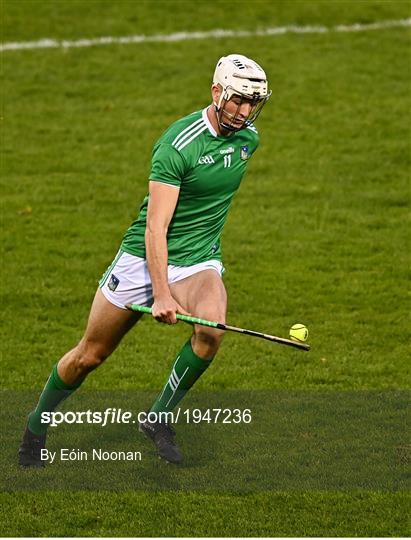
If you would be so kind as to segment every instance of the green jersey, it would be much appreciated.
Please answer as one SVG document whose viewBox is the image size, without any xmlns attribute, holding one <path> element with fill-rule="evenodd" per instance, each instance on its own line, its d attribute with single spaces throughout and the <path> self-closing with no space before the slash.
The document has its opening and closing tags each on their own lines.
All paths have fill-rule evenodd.
<svg viewBox="0 0 411 540">
<path fill-rule="evenodd" d="M 168 263 L 180 266 L 188 266 L 213 259 L 221 260 L 220 238 L 232 199 L 238 188 L 245 172 L 248 160 L 257 148 L 259 140 L 257 129 L 252 125 L 226 137 L 217 134 L 211 124 L 204 109 L 181 119 L 171 125 L 163 134 L 153 148 L 150 180 L 171 185 L 180 189 L 177 204 L 167 232 L 168 255 Z M 125 252 L 145 258 L 145 234 L 148 200 L 146 196 L 140 209 L 139 215 L 126 232 L 121 247 Z"/>
</svg>

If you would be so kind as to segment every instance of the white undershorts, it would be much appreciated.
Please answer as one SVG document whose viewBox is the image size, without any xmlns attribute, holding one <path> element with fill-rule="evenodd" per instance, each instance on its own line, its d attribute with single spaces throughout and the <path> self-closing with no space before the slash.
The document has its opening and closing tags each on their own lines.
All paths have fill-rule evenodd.
<svg viewBox="0 0 411 540">
<path fill-rule="evenodd" d="M 120 250 L 113 261 L 104 274 L 99 283 L 100 288 L 107 300 L 119 308 L 126 309 L 124 305 L 133 303 L 150 307 L 153 303 L 153 298 L 151 280 L 147 265 L 146 260 L 140 257 L 132 255 Z M 190 266 L 182 266 L 168 265 L 168 281 L 170 284 L 181 280 L 204 270 L 214 269 L 221 277 L 224 271 L 223 263 L 217 260 L 211 260 Z"/>
</svg>

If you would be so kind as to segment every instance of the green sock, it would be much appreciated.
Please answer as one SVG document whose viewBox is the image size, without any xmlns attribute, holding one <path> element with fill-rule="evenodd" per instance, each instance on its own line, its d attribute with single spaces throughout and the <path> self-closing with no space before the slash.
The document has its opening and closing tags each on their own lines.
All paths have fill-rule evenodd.
<svg viewBox="0 0 411 540">
<path fill-rule="evenodd" d="M 45 435 L 49 424 L 41 422 L 41 413 L 54 411 L 58 404 L 60 403 L 75 391 L 80 386 L 83 381 L 74 385 L 68 385 L 63 382 L 59 376 L 57 370 L 57 363 L 53 368 L 53 369 L 45 386 L 40 396 L 35 410 L 30 413 L 28 421 L 28 427 L 30 431 L 36 435 Z"/>
<path fill-rule="evenodd" d="M 184 346 L 177 357 L 168 380 L 163 390 L 154 403 L 149 412 L 170 412 L 181 400 L 188 391 L 209 366 L 212 360 L 206 360 L 202 359 L 194 353 L 191 344 L 191 339 Z"/>
</svg>

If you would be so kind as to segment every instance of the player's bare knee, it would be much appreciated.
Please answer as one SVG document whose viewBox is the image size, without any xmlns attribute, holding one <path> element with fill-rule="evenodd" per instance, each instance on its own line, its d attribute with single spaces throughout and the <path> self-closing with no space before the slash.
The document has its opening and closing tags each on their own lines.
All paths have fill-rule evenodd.
<svg viewBox="0 0 411 540">
<path fill-rule="evenodd" d="M 98 347 L 82 346 L 78 352 L 76 360 L 76 366 L 78 370 L 81 374 L 86 374 L 92 371 L 101 365 L 108 356 L 108 355 L 102 348 Z"/>
<path fill-rule="evenodd" d="M 200 345 L 207 348 L 211 351 L 216 352 L 219 347 L 224 335 L 224 331 L 223 330 L 205 327 L 201 327 L 197 326 L 194 332 L 195 337 L 195 341 Z"/>
</svg>

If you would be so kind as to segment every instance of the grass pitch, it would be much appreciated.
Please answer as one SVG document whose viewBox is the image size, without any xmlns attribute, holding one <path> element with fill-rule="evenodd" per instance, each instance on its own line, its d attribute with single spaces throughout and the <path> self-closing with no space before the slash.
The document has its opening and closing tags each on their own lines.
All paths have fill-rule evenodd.
<svg viewBox="0 0 411 540">
<path fill-rule="evenodd" d="M 311 34 L 98 47 L 64 50 L 32 50 L 3 52 L 3 84 L 2 189 L 3 193 L 2 356 L 2 386 L 9 390 L 41 389 L 54 362 L 79 340 L 99 277 L 111 260 L 146 191 L 151 147 L 170 122 L 209 103 L 209 82 L 218 57 L 237 51 L 255 58 L 265 67 L 274 93 L 257 123 L 262 141 L 234 204 L 222 239 L 230 323 L 283 336 L 296 321 L 309 327 L 312 352 L 305 354 L 238 336 L 228 335 L 214 364 L 198 384 L 198 390 L 322 390 L 351 391 L 408 389 L 409 238 L 407 228 L 409 220 L 410 54 L 409 29 L 392 28 L 383 30 L 346 33 Z M 38 536 L 187 536 L 403 536 L 407 534 L 407 493 L 378 490 L 326 491 L 200 492 L 9 492 L 2 493 L 1 535 Z M 257 2 L 244 4 L 198 2 L 6 1 L 3 5 L 3 41 L 29 41 L 42 38 L 71 39 L 231 28 L 248 30 L 283 25 L 336 25 L 400 19 L 411 16 L 408 2 Z M 162 327 L 147 319 L 141 322 L 107 363 L 87 379 L 83 389 L 155 391 L 162 386 L 173 358 L 189 331 L 186 326 Z M 22 417 L 13 442 L 17 447 L 24 421 Z"/>
</svg>

